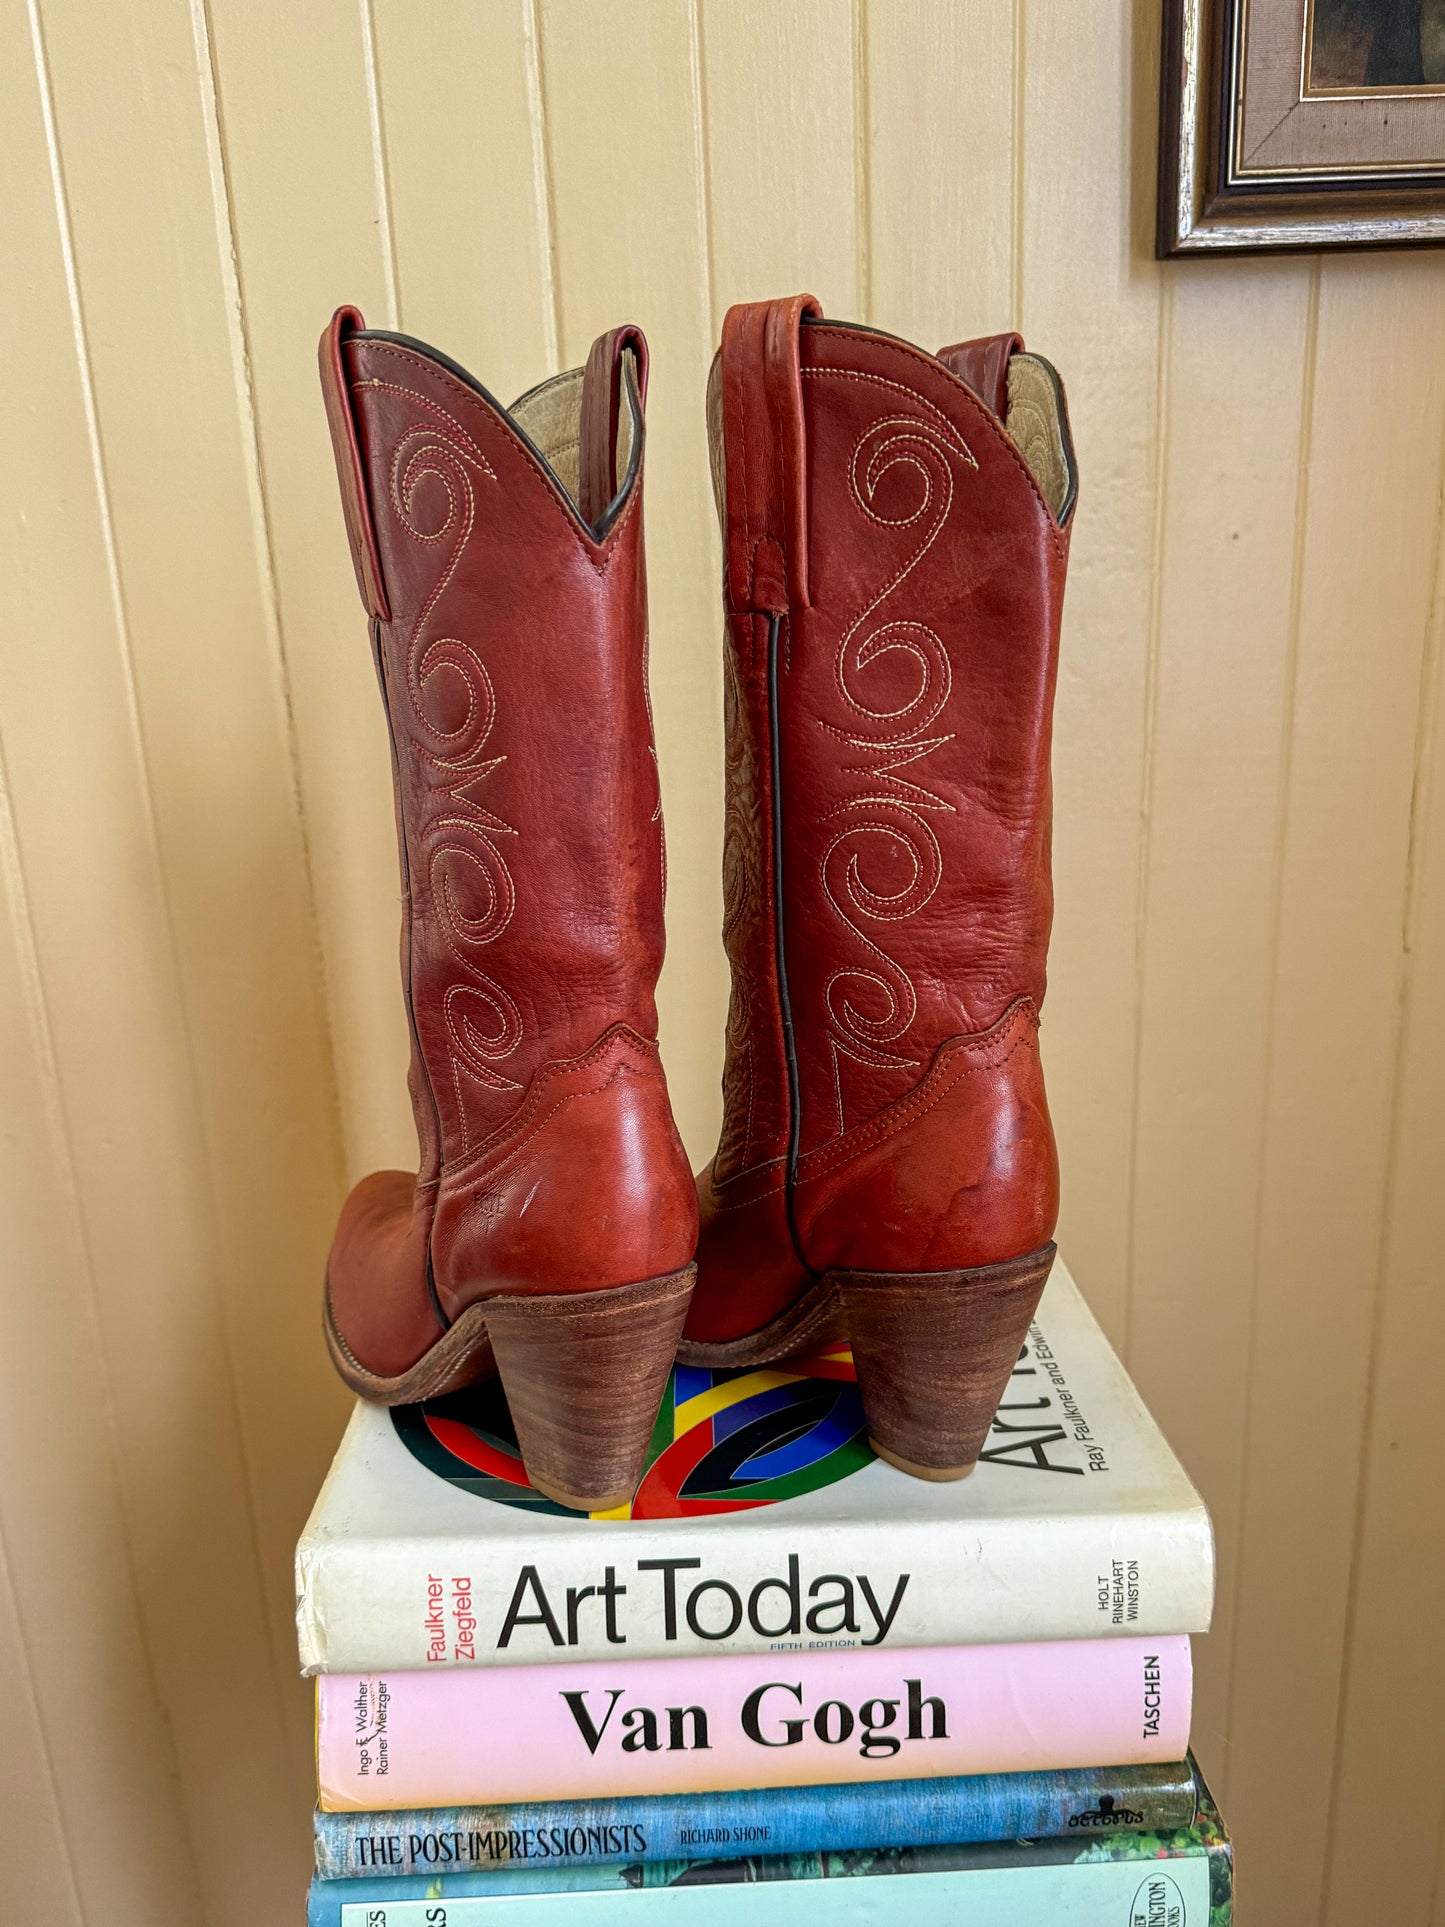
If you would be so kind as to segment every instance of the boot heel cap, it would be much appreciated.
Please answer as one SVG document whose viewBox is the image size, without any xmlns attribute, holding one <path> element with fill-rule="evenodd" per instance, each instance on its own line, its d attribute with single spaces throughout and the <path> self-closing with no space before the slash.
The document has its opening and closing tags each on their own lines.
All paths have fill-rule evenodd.
<svg viewBox="0 0 1445 1927">
<path fill-rule="evenodd" d="M 891 1449 L 880 1439 L 870 1432 L 869 1445 L 877 1457 L 909 1476 L 930 1482 L 942 1483 L 957 1482 L 969 1477 L 975 1468 L 976 1461 L 954 1467 L 941 1467 L 922 1464 L 906 1458 Z"/>
<path fill-rule="evenodd" d="M 964 1270 L 922 1273 L 835 1272 L 831 1274 L 851 1347 L 871 1442 L 878 1456 L 911 1476 L 942 1482 L 964 1478 L 976 1464 L 1046 1284 L 1056 1250 L 1052 1243 L 1021 1258 Z"/>
<path fill-rule="evenodd" d="M 689 1304 L 696 1270 L 691 1264 L 679 1272 L 639 1284 L 561 1296 L 509 1296 L 483 1301 L 489 1335 L 530 1484 L 553 1501 L 575 1511 L 608 1511 L 628 1501 L 634 1493 Z"/>
</svg>

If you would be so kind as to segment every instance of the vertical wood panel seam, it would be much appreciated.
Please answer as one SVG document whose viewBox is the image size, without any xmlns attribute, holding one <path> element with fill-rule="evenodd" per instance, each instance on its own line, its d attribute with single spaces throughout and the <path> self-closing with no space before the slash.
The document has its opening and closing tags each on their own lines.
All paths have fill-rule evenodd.
<svg viewBox="0 0 1445 1927">
<path fill-rule="evenodd" d="M 871 87 L 868 0 L 852 0 L 853 188 L 855 243 L 855 296 L 861 319 L 866 326 L 874 323 L 871 152 Z"/>
<path fill-rule="evenodd" d="M 344 1134 L 339 1068 L 316 880 L 316 864 L 301 769 L 301 755 L 286 636 L 276 572 L 272 518 L 257 413 L 253 364 L 223 110 L 208 0 L 191 0 L 191 14 L 220 270 L 224 288 L 228 340 L 257 573 L 260 581 L 265 647 L 273 697 L 285 747 L 291 809 L 296 824 L 302 864 L 314 1007 L 323 1042 L 333 1168 L 338 1191 L 345 1180 Z"/>
<path fill-rule="evenodd" d="M 220 1243 L 215 1197 L 214 1153 L 206 1132 L 193 1037 L 167 876 L 162 858 L 147 743 L 139 696 L 91 358 L 51 80 L 39 0 L 27 0 L 80 388 L 111 601 L 127 720 L 138 768 L 143 833 L 160 903 L 165 954 L 184 1051 L 187 1096 L 200 1143 L 203 1178 L 203 1219 L 212 1255 Z M 206 1280 L 219 1334 L 229 1414 L 238 1450 L 247 1532 L 281 1732 L 287 1725 L 276 1650 L 266 1598 L 255 1488 L 241 1420 L 237 1373 L 228 1321 L 212 1273 Z M 129 1522 L 122 1496 L 119 1512 L 128 1536 Z M 181 1809 L 189 1838 L 189 1816 L 183 1801 Z"/>
<path fill-rule="evenodd" d="M 173 1788 L 180 1785 L 180 1765 L 141 1605 L 137 1562 L 120 1472 L 119 1426 L 99 1313 L 97 1275 L 54 1046 L 54 1035 L 36 938 L 28 884 L 12 803 L 3 733 L 0 729 L 0 888 L 17 951 L 27 1024 L 40 1086 L 43 1121 L 83 1278 L 82 1309 L 100 1371 L 99 1421 L 106 1443 L 111 1500 L 118 1523 L 121 1561 L 130 1595 L 129 1612 L 145 1672 L 145 1685 L 156 1711 Z M 201 1894 L 199 1859 L 183 1801 L 177 1799 L 177 1810 L 195 1892 Z M 37 44 L 37 73 L 43 91 L 49 78 L 38 67 L 40 49 Z M 17 1627 L 23 1644 L 24 1634 L 17 1608 Z"/>
<path fill-rule="evenodd" d="M 1342 1843 L 1338 1829 L 1342 1753 L 1346 1727 L 1370 1473 L 1373 1463 L 1372 1423 L 1377 1403 L 1377 1376 L 1397 1199 L 1396 1178 L 1405 1082 L 1405 1051 L 1416 980 L 1414 955 L 1427 806 L 1437 775 L 1432 766 L 1438 743 L 1435 717 L 1445 583 L 1442 577 L 1445 552 L 1445 419 L 1442 415 L 1436 496 L 1437 510 L 1431 558 L 1432 591 L 1420 664 L 1412 786 L 1408 812 L 1407 850 L 1396 978 L 1385 1167 L 1385 1199 L 1373 1278 L 1362 1428 L 1362 1448 L 1354 1500 L 1334 1753 L 1331 1767 L 1321 1917 L 1327 1919 L 1334 1871 Z M 1445 1825 L 1445 1787 L 1436 1788 Z"/>
<path fill-rule="evenodd" d="M 365 58 L 365 73 L 370 139 L 378 214 L 381 230 L 382 255 L 389 314 L 388 327 L 399 330 L 404 326 L 394 228 L 383 103 L 381 93 L 372 0 L 357 0 Z"/>
<path fill-rule="evenodd" d="M 1279 999 L 1278 971 L 1282 932 L 1281 904 L 1289 822 L 1302 615 L 1304 565 L 1308 524 L 1321 285 L 1321 262 L 1312 262 L 1301 387 L 1300 430 L 1287 630 L 1270 899 L 1266 948 L 1267 994 L 1263 1075 L 1261 1085 L 1262 1118 L 1267 1119 L 1274 1068 L 1276 1023 Z M 1243 1435 L 1234 1513 L 1235 1553 L 1243 1537 L 1248 1497 L 1258 1364 L 1265 1157 L 1260 1156 L 1254 1193 L 1247 1353 L 1245 1365 Z M 1235 1693 L 1242 1588 L 1236 1556 L 1224 1703 L 1226 1739 L 1221 1799 L 1227 1799 L 1232 1753 L 1228 1739 Z"/>
<path fill-rule="evenodd" d="M 100 1338 L 95 1276 L 66 1121 L 24 867 L 14 818 L 3 735 L 0 730 L 0 891 L 17 950 L 26 1018 L 41 1088 L 44 1122 L 71 1219 L 71 1235 L 80 1252 L 85 1283 L 84 1311 L 101 1369 L 100 1423 L 108 1445 L 110 1479 L 121 1524 L 122 1563 L 130 1591 L 130 1618 L 137 1631 L 147 1673 L 146 1683 L 160 1718 L 172 1775 L 178 1778 L 178 1765 L 144 1629 L 133 1547 L 120 1495 L 118 1439 L 108 1365 Z M 33 1702 L 67 1858 L 67 1869 L 81 1919 L 86 1919 L 73 1864 L 73 1849 L 61 1806 L 22 1619 L 13 1586 L 3 1523 L 0 1517 L 0 1574 L 15 1606 L 15 1621 L 30 1698 Z M 192 1840 L 182 1825 L 197 1888 L 200 1879 Z"/>
<path fill-rule="evenodd" d="M 245 311 L 235 210 L 209 0 L 191 0 L 190 11 L 219 269 L 224 295 L 228 349 L 262 618 L 263 642 L 272 697 L 284 747 L 290 804 L 301 856 L 312 1012 L 322 1042 L 329 1159 L 335 1190 L 344 1190 L 346 1159 L 339 1067 L 309 821 L 306 813 L 299 738 L 276 572 L 272 523 L 258 423 L 248 318 Z M 256 1504 L 250 1443 L 238 1392 L 236 1417 L 246 1490 Z M 291 1744 L 292 1723 L 282 1717 L 283 1743 Z M 256 1549 L 258 1573 L 264 1577 L 259 1538 L 258 1507 Z M 282 1663 L 272 1646 L 273 1673 Z M 263 1599 L 262 1609 L 269 1629 L 270 1617 Z"/>
<path fill-rule="evenodd" d="M 30 1027 L 41 1069 L 42 1089 L 53 1107 L 49 1125 L 65 1187 L 71 1200 L 75 1236 L 84 1255 L 86 1309 L 100 1366 L 101 1417 L 110 1445 L 122 1557 L 130 1586 L 133 1621 L 177 1781 L 180 1769 L 140 1596 L 139 1569 L 131 1520 L 125 1500 L 114 1390 L 99 1312 L 97 1274 L 68 1116 L 63 1097 L 17 826 L 10 808 L 8 775 L 0 739 L 0 852 L 22 920 L 19 927 L 30 997 Z M 99 437 L 54 108 L 49 64 L 38 0 L 27 0 L 27 11 L 77 366 L 106 557 L 108 585 L 121 622 L 119 576 L 107 495 L 100 470 Z M 178 1802 L 178 1817 L 198 1896 L 202 1893 L 199 1856 L 184 1800 Z M 147 828 L 153 862 L 159 863 L 149 788 L 146 784 Z M 132 731 L 139 727 L 127 653 L 126 667 Z"/>
<path fill-rule="evenodd" d="M 1170 390 L 1172 369 L 1173 277 L 1166 273 L 1159 280 L 1154 429 L 1153 515 L 1150 539 L 1150 575 L 1143 705 L 1134 938 L 1132 1057 L 1126 1209 L 1122 1350 L 1127 1360 L 1132 1336 L 1136 1271 L 1140 1122 L 1143 1080 L 1145 988 L 1154 804 L 1155 752 L 1157 736 L 1166 539 L 1165 534 L 1171 434 Z"/>
<path fill-rule="evenodd" d="M 714 221 L 706 54 L 702 12 L 703 0 L 691 0 L 689 11 L 689 30 L 692 84 L 694 100 L 694 133 L 702 248 L 701 254 L 705 283 L 704 295 L 713 341 L 720 339 L 722 315 L 718 311 Z"/>
<path fill-rule="evenodd" d="M 10 1557 L 2 1512 L 0 1512 L 0 1586 L 8 1599 L 20 1654 L 23 1693 L 35 1724 L 45 1787 L 64 1851 L 64 1874 L 76 1919 L 84 1924 L 88 1919 L 74 1866 L 74 1850 L 60 1797 L 57 1777 L 35 1681 L 34 1671 L 13 1581 L 13 1565 Z"/>
<path fill-rule="evenodd" d="M 1012 74 L 1010 136 L 1010 208 L 1009 329 L 1023 332 L 1024 270 L 1024 151 L 1026 52 L 1025 0 L 1012 0 Z"/>
<path fill-rule="evenodd" d="M 553 371 L 560 370 L 565 352 L 564 314 L 557 260 L 557 221 L 555 177 L 551 151 L 550 126 L 542 26 L 539 14 L 539 0 L 523 0 L 524 39 L 526 44 L 528 89 L 537 187 L 537 216 L 541 229 L 541 257 L 545 265 L 551 338 L 550 346 Z"/>
</svg>

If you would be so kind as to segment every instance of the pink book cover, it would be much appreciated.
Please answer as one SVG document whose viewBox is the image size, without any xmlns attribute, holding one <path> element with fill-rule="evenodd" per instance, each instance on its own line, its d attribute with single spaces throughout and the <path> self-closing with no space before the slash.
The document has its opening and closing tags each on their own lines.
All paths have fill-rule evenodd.
<svg viewBox="0 0 1445 1927">
<path fill-rule="evenodd" d="M 1192 1687 L 1190 1640 L 1175 1636 L 903 1650 L 789 1651 L 697 1659 L 328 1675 L 318 1678 L 318 1771 L 321 1806 L 330 1811 L 379 1810 L 717 1790 L 1176 1761 L 1188 1746 Z"/>
</svg>

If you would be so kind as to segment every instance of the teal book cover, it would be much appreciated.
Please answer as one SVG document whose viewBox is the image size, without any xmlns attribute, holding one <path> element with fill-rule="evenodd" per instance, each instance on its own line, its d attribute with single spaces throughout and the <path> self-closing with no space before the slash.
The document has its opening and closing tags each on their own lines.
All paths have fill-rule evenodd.
<svg viewBox="0 0 1445 1927">
<path fill-rule="evenodd" d="M 1103 1927 L 1232 1927 L 1233 1851 L 1217 1810 L 1201 1781 L 1198 1817 L 1191 1828 L 1000 1842 L 584 1867 L 513 1866 L 483 1874 L 471 1872 L 374 1880 L 312 1881 L 307 1927 L 525 1927 L 569 1924 L 657 1921 L 687 1927 L 745 1917 L 751 1927 L 862 1927 L 897 1919 L 911 1927 L 952 1927 L 965 1907 L 970 1927 Z M 735 1887 L 749 1886 L 744 1917 Z"/>
</svg>

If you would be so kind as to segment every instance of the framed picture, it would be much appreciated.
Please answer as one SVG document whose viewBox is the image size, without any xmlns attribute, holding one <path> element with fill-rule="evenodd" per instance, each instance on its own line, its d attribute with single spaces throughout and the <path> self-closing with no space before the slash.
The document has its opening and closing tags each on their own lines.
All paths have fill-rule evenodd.
<svg viewBox="0 0 1445 1927">
<path fill-rule="evenodd" d="M 1220 251 L 1445 244 L 1445 0 L 1165 0 L 1156 253 L 1161 257 Z"/>
</svg>

